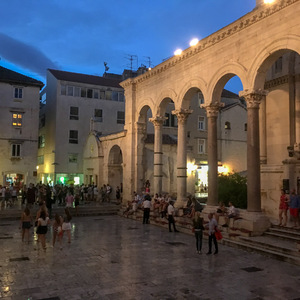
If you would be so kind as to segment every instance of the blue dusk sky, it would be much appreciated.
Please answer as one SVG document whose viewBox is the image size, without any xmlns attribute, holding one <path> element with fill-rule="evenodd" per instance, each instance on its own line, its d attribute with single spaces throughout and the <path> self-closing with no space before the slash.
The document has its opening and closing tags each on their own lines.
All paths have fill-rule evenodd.
<svg viewBox="0 0 300 300">
<path fill-rule="evenodd" d="M 125 68 L 130 68 L 130 57 L 133 57 L 132 64 L 133 69 L 137 69 L 141 64 L 153 67 L 159 64 L 165 59 L 171 57 L 177 48 L 185 49 L 189 47 L 189 43 L 192 38 L 202 39 L 238 19 L 255 8 L 256 0 L 117 0 L 106 1 L 101 0 L 2 0 L 0 4 L 0 65 L 45 82 L 46 68 L 52 68 L 67 71 L 103 76 L 104 70 L 104 61 L 108 64 L 109 72 L 121 74 Z M 232 79 L 232 83 L 225 87 L 237 93 L 241 86 Z"/>
</svg>

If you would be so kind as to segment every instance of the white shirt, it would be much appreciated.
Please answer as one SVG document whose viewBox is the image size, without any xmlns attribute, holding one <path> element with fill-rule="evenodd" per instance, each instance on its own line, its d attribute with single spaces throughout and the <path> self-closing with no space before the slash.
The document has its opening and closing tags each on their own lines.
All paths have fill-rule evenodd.
<svg viewBox="0 0 300 300">
<path fill-rule="evenodd" d="M 171 204 L 169 204 L 168 209 L 168 215 L 174 215 L 175 209 Z"/>
<path fill-rule="evenodd" d="M 209 231 L 209 235 L 213 234 L 215 232 L 215 228 L 218 226 L 217 221 L 213 218 L 209 220 L 208 227 Z"/>
<path fill-rule="evenodd" d="M 151 201 L 147 200 L 146 199 L 143 203 L 143 207 L 146 208 L 150 208 L 151 206 Z"/>
<path fill-rule="evenodd" d="M 233 205 L 229 207 L 228 210 L 228 215 L 235 215 L 236 213 L 235 207 Z"/>
</svg>

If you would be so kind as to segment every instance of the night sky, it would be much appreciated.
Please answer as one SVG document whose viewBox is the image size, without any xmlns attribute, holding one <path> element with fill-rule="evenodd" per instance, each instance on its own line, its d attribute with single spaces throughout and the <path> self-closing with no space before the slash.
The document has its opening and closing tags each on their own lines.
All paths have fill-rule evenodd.
<svg viewBox="0 0 300 300">
<path fill-rule="evenodd" d="M 132 56 L 132 66 L 134 70 L 142 65 L 154 67 L 173 55 L 174 51 L 178 48 L 187 49 L 191 39 L 196 37 L 200 40 L 243 16 L 255 8 L 255 0 L 127 0 L 114 0 L 110 1 L 96 0 L 10 0 L 0 2 L 1 7 L 0 20 L 0 65 L 41 80 L 45 82 L 46 68 L 52 68 L 67 71 L 103 76 L 104 70 L 104 61 L 108 64 L 109 72 L 122 74 L 124 68 L 131 68 L 130 57 Z M 233 82 L 231 90 L 237 92 L 240 87 Z"/>
</svg>

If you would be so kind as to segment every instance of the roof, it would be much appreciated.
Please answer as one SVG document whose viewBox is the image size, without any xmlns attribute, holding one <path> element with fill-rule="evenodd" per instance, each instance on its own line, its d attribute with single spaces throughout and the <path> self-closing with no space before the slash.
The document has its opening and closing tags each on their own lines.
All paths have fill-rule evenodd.
<svg viewBox="0 0 300 300">
<path fill-rule="evenodd" d="M 232 98 L 239 99 L 239 95 L 237 95 L 237 94 L 230 91 L 226 89 L 223 89 L 221 97 L 224 98 Z"/>
<path fill-rule="evenodd" d="M 48 70 L 56 79 L 65 81 L 82 83 L 94 85 L 113 87 L 120 88 L 124 89 L 118 84 L 123 80 L 114 79 L 99 76 L 83 74 L 57 70 L 52 69 L 48 69 Z"/>
<path fill-rule="evenodd" d="M 177 137 L 166 134 L 163 134 L 162 137 L 162 144 L 175 145 L 177 144 Z M 154 134 L 147 134 L 147 136 L 145 140 L 145 143 L 152 144 L 154 144 Z"/>
<path fill-rule="evenodd" d="M 15 84 L 31 86 L 37 86 L 41 88 L 44 86 L 44 83 L 35 79 L 32 78 L 19 73 L 3 67 L 1 65 L 0 67 L 0 82 L 10 83 Z"/>
</svg>

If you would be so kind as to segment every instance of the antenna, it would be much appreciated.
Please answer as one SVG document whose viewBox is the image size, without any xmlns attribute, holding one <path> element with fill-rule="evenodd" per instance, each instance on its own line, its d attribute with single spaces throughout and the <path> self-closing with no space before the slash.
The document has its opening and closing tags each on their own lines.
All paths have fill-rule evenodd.
<svg viewBox="0 0 300 300">
<path fill-rule="evenodd" d="M 138 66 L 138 56 L 136 55 L 132 55 L 128 54 L 127 56 L 128 56 L 127 58 L 130 62 L 130 69 L 132 72 L 133 68 L 133 61 L 136 60 L 136 70 Z"/>
<path fill-rule="evenodd" d="M 104 62 L 105 69 L 105 73 L 109 70 L 108 63 L 106 62 Z"/>
<path fill-rule="evenodd" d="M 148 68 L 151 68 L 152 67 L 152 63 L 151 58 L 152 57 L 144 56 L 147 60 Z"/>
</svg>

